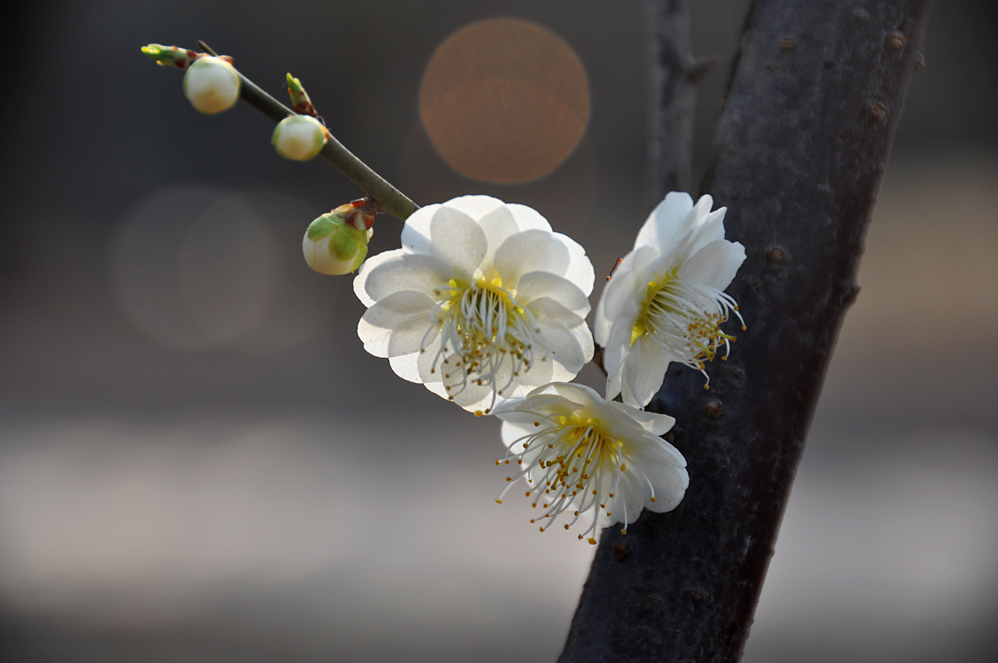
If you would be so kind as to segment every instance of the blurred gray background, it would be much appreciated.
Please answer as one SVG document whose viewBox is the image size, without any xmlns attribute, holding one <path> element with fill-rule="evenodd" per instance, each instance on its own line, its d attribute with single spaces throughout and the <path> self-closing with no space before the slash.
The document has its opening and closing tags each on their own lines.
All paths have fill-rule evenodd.
<svg viewBox="0 0 998 663">
<path fill-rule="evenodd" d="M 8 49 L 0 207 L 0 661 L 553 661 L 561 647 L 593 550 L 568 532 L 537 533 L 524 502 L 493 503 L 504 481 L 491 462 L 501 453 L 497 421 L 479 420 L 393 375 L 387 362 L 365 354 L 354 330 L 362 310 L 348 279 L 313 275 L 300 259 L 300 237 L 311 218 L 359 194 L 331 165 L 281 161 L 268 145 L 272 124 L 245 104 L 215 118 L 195 114 L 181 94 L 181 73 L 157 67 L 138 51 L 147 42 L 192 46 L 203 38 L 264 88 L 282 96 L 285 71 L 300 77 L 335 135 L 421 205 L 466 193 L 487 193 L 533 206 L 588 249 L 599 275 L 627 250 L 653 202 L 644 195 L 648 53 L 639 2 L 224 2 L 53 2 L 14 5 L 1 29 Z M 998 646 L 998 352 L 998 128 L 998 10 L 990 0 L 937 2 L 924 48 L 927 66 L 913 81 L 859 276 L 862 293 L 847 317 L 789 505 L 745 657 L 745 661 L 987 661 Z M 587 132 L 567 161 L 541 180 L 519 185 L 486 184 L 457 175 L 435 152 L 420 122 L 418 99 L 423 72 L 439 43 L 469 22 L 510 15 L 537 22 L 569 43 L 585 68 L 591 99 Z M 701 171 L 746 1 L 693 1 L 696 53 L 718 58 L 700 87 L 696 161 Z M 399 223 L 379 216 L 371 252 L 397 247 Z"/>
</svg>

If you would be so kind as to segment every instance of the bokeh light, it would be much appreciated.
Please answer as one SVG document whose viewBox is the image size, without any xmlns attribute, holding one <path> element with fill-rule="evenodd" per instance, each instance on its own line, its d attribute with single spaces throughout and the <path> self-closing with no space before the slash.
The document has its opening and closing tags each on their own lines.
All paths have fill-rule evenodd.
<svg viewBox="0 0 998 663">
<path fill-rule="evenodd" d="M 127 214 L 118 232 L 113 260 L 118 299 L 126 316 L 142 333 L 165 347 L 181 352 L 200 351 L 227 347 L 253 353 L 266 353 L 297 345 L 314 336 L 329 317 L 340 284 L 337 280 L 317 278 L 300 257 L 300 239 L 309 220 L 318 214 L 302 203 L 288 197 L 260 192 L 236 194 L 215 188 L 191 186 L 161 190 L 151 195 Z"/>
<path fill-rule="evenodd" d="M 439 46 L 428 64 L 421 84 L 419 105 L 422 121 L 437 151 L 450 166 L 467 177 L 495 183 L 523 183 L 549 174 L 570 155 L 586 131 L 590 108 L 589 83 L 584 65 L 570 46 L 562 38 L 532 21 L 510 18 L 492 18 L 470 24 L 454 33 Z"/>
</svg>

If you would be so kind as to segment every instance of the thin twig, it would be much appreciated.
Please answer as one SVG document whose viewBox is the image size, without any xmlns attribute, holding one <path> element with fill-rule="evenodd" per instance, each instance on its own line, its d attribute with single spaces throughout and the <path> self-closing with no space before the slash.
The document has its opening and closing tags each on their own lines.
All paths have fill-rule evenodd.
<svg viewBox="0 0 998 663">
<path fill-rule="evenodd" d="M 417 205 L 363 162 L 338 141 L 333 135 L 327 134 L 327 141 L 320 154 L 363 190 L 366 195 L 375 200 L 383 211 L 397 218 L 404 220 L 418 209 Z M 295 113 L 255 84 L 237 69 L 237 73 L 241 82 L 240 95 L 243 100 L 277 123 Z M 198 47 L 213 56 L 218 54 L 203 41 L 199 40 Z"/>
</svg>

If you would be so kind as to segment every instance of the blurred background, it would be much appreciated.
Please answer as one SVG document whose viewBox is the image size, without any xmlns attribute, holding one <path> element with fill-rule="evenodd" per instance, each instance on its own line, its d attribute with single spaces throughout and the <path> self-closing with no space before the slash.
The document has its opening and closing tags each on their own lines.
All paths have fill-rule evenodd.
<svg viewBox="0 0 998 663">
<path fill-rule="evenodd" d="M 300 255 L 301 236 L 310 220 L 360 193 L 326 162 L 284 162 L 268 145 L 273 123 L 245 104 L 216 117 L 198 115 L 181 95 L 181 73 L 156 66 L 138 50 L 149 41 L 191 47 L 202 38 L 268 91 L 282 97 L 286 71 L 301 78 L 335 136 L 420 204 L 478 192 L 532 205 L 587 248 L 600 275 L 626 252 L 652 204 L 645 187 L 648 56 L 641 3 L 511 2 L 174 2 L 55 2 L 14 4 L 2 26 L 8 57 L 0 205 L 0 661 L 553 661 L 560 649 L 594 550 L 566 532 L 537 533 L 525 502 L 493 503 L 504 482 L 492 462 L 501 452 L 496 421 L 477 419 L 393 375 L 386 361 L 365 354 L 354 330 L 362 310 L 349 280 L 310 273 Z M 987 661 L 998 645 L 998 352 L 998 126 L 998 9 L 989 0 L 952 0 L 935 5 L 924 50 L 927 67 L 914 78 L 858 278 L 863 292 L 847 317 L 793 491 L 745 655 L 745 661 Z M 700 87 L 696 161 L 701 171 L 747 1 L 700 0 L 692 3 L 696 53 L 718 59 Z M 399 222 L 379 216 L 371 252 L 397 247 Z"/>
</svg>

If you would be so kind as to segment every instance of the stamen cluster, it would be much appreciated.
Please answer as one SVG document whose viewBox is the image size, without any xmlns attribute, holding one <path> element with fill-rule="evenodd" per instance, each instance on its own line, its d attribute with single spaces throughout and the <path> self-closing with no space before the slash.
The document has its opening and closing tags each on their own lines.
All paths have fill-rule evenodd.
<svg viewBox="0 0 998 663">
<path fill-rule="evenodd" d="M 530 369 L 535 359 L 535 346 L 542 361 L 547 359 L 541 338 L 541 328 L 532 313 L 517 301 L 510 292 L 502 288 L 498 278 L 492 284 L 481 281 L 469 285 L 452 278 L 446 285 L 434 291 L 442 297 L 433 315 L 440 324 L 441 341 L 430 371 L 436 371 L 439 363 L 445 389 L 451 399 L 463 392 L 471 381 L 478 386 L 487 386 L 500 398 L 518 377 Z M 423 353 L 429 340 L 429 330 L 420 347 Z"/>
</svg>

